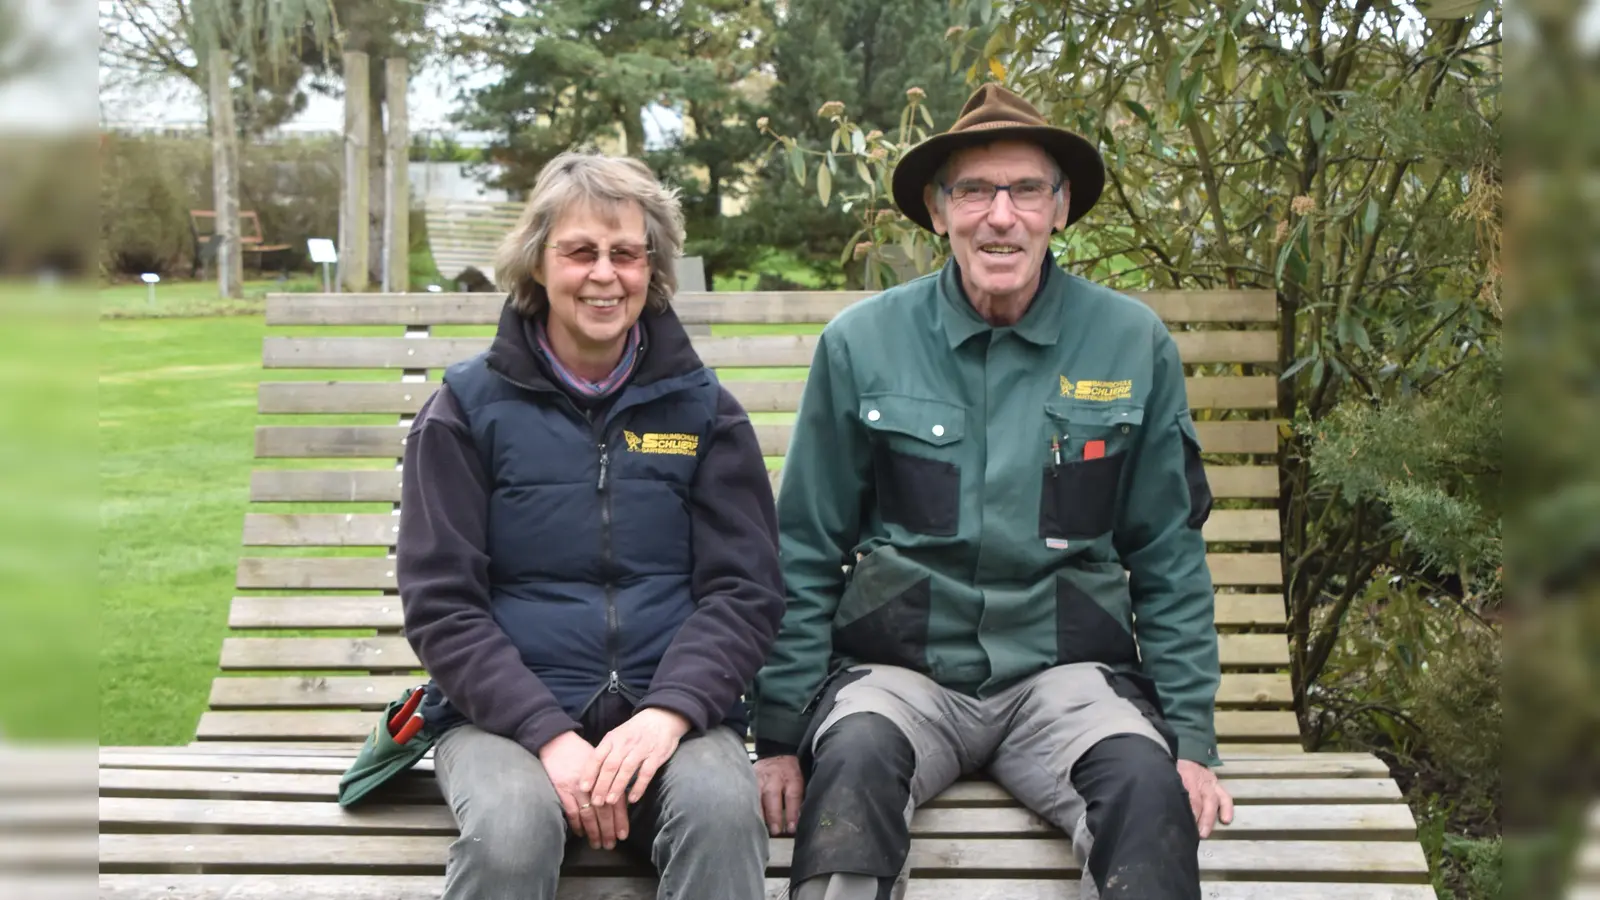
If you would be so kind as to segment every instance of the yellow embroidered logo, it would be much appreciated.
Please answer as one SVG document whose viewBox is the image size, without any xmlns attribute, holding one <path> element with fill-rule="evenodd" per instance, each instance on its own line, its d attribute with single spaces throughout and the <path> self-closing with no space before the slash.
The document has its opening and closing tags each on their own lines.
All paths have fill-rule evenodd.
<svg viewBox="0 0 1600 900">
<path fill-rule="evenodd" d="M 1060 382 L 1061 396 L 1080 400 L 1099 401 L 1109 401 L 1131 397 L 1132 387 L 1132 380 L 1108 381 L 1080 380 L 1075 383 L 1061 375 Z"/>
<path fill-rule="evenodd" d="M 699 437 L 693 434 L 673 433 L 645 433 L 642 437 L 625 431 L 624 435 L 630 451 L 651 454 L 681 455 L 690 456 L 697 455 Z"/>
</svg>

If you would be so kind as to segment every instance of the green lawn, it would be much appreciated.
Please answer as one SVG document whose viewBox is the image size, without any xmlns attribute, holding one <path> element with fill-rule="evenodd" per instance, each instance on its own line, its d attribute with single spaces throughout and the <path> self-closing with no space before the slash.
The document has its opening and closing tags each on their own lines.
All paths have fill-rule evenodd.
<svg viewBox="0 0 1600 900">
<path fill-rule="evenodd" d="M 224 630 L 247 497 L 263 325 L 256 315 L 212 318 L 103 321 L 100 326 L 99 422 L 101 494 L 99 567 L 102 613 L 100 736 L 102 744 L 169 744 L 189 741 L 209 691 Z"/>
<path fill-rule="evenodd" d="M 94 361 L 92 294 L 67 288 L 42 289 L 30 284 L 0 281 L 0 326 L 6 338 L 0 356 L 0 436 L 0 587 L 0 733 L 4 740 L 86 743 L 94 739 L 97 688 L 94 553 L 95 500 Z"/>
<path fill-rule="evenodd" d="M 259 314 L 264 310 L 263 299 L 268 292 L 319 292 L 322 288 L 320 280 L 312 275 L 299 274 L 287 279 L 246 280 L 243 287 L 243 299 L 220 299 L 215 281 L 192 281 L 172 280 L 156 285 L 153 305 L 147 286 L 139 282 L 101 287 L 96 294 L 101 317 L 109 318 L 187 317 Z"/>
</svg>

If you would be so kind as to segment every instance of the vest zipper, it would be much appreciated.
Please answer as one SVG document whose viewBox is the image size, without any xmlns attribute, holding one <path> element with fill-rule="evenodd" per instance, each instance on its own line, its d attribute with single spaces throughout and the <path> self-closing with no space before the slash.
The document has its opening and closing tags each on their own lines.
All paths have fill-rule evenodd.
<svg viewBox="0 0 1600 900">
<path fill-rule="evenodd" d="M 606 489 L 609 461 L 607 442 L 602 441 L 598 444 L 600 453 L 597 490 L 601 495 L 603 562 L 605 574 L 605 586 L 609 679 L 606 690 L 612 693 L 619 693 L 621 689 L 617 644 L 620 626 L 612 579 L 613 552 L 611 526 L 612 513 L 611 504 L 611 495 Z"/>
</svg>

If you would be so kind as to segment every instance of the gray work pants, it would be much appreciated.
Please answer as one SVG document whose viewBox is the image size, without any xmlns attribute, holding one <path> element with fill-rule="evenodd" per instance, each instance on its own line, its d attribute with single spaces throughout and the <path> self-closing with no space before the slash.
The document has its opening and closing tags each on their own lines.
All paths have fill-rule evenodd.
<svg viewBox="0 0 1600 900">
<path fill-rule="evenodd" d="M 658 898 L 752 900 L 762 897 L 769 847 L 756 781 L 744 742 L 732 729 L 720 726 L 703 735 L 686 738 L 658 773 L 640 803 L 630 808 L 630 837 L 618 846 L 652 862 L 660 876 Z M 450 848 L 442 900 L 553 900 L 570 832 L 553 785 L 537 757 L 515 742 L 466 724 L 445 733 L 435 748 L 435 772 L 461 832 Z"/>
<path fill-rule="evenodd" d="M 859 666 L 841 675 L 815 714 L 821 718 L 807 749 L 813 756 L 795 847 L 795 900 L 876 900 L 903 895 L 909 868 L 909 826 L 915 809 L 938 795 L 963 775 L 985 772 L 1022 803 L 1070 837 L 1084 870 L 1081 894 L 1150 899 L 1199 898 L 1197 863 L 1198 834 L 1164 725 L 1131 682 L 1120 680 L 1096 663 L 1052 667 L 983 701 L 948 689 L 909 669 L 880 665 Z"/>
</svg>

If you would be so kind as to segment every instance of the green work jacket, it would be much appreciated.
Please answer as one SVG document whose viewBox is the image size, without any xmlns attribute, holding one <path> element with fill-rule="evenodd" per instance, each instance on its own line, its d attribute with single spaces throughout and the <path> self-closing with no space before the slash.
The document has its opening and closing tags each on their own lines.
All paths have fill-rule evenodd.
<svg viewBox="0 0 1600 900">
<path fill-rule="evenodd" d="M 1220 677 L 1213 591 L 1201 528 L 1212 506 L 1176 346 L 1164 323 L 1145 304 L 1062 271 L 1047 258 L 1042 284 L 1026 315 L 1012 327 L 992 327 L 970 308 L 956 264 L 855 304 L 831 321 L 819 338 L 784 467 L 778 502 L 782 564 L 789 598 L 780 636 L 751 693 L 757 747 L 798 747 L 828 675 L 854 663 L 890 663 L 920 671 L 942 685 L 982 699 L 1056 664 L 1094 661 L 1128 674 L 1155 702 L 1176 738 L 1179 758 L 1217 765 L 1213 702 Z"/>
</svg>

